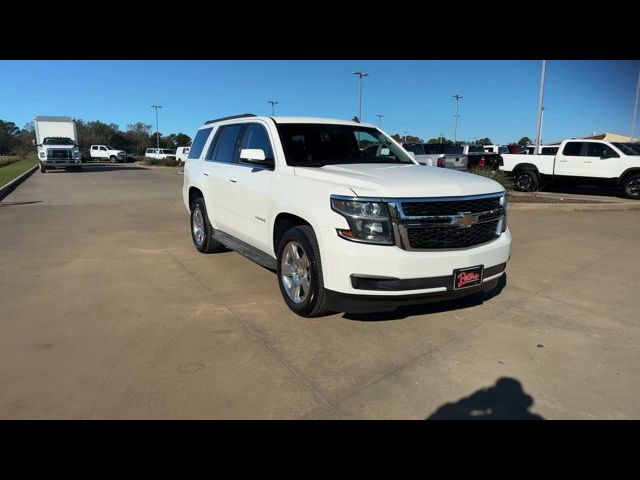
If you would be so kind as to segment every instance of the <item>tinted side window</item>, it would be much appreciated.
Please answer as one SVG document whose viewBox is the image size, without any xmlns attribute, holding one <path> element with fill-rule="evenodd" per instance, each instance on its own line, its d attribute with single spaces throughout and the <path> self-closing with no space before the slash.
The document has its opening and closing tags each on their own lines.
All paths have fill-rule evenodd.
<svg viewBox="0 0 640 480">
<path fill-rule="evenodd" d="M 212 127 L 208 128 L 200 129 L 197 133 L 193 142 L 188 158 L 192 159 L 199 158 L 201 153 L 208 138 L 212 130 Z"/>
<path fill-rule="evenodd" d="M 563 152 L 564 155 L 571 156 L 580 156 L 583 142 L 570 142 L 565 145 Z"/>
<path fill-rule="evenodd" d="M 612 157 L 617 157 L 618 155 L 608 145 L 601 143 L 593 143 L 589 142 L 587 145 L 587 156 L 598 157 L 605 157 L 603 156 Z"/>
<path fill-rule="evenodd" d="M 222 131 L 217 136 L 217 140 L 215 150 L 213 154 L 213 161 L 229 163 L 235 162 L 239 137 L 243 127 L 243 125 L 230 125 L 228 126 L 221 127 Z"/>
<path fill-rule="evenodd" d="M 260 149 L 264 151 L 266 159 L 274 159 L 274 155 L 267 132 L 263 126 L 258 124 L 249 124 L 244 133 L 241 145 L 241 149 Z"/>
<path fill-rule="evenodd" d="M 440 154 L 444 152 L 444 145 L 442 144 L 424 144 L 425 154 Z"/>
<path fill-rule="evenodd" d="M 553 155 L 557 153 L 558 149 L 558 147 L 543 147 L 541 150 L 541 154 L 548 155 Z"/>
</svg>

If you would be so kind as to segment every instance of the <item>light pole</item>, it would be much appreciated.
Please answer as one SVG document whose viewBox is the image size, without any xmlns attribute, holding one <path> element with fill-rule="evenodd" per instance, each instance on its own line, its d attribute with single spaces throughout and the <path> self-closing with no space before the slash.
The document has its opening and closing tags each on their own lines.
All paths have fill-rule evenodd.
<svg viewBox="0 0 640 480">
<path fill-rule="evenodd" d="M 639 70 L 638 79 L 636 96 L 633 114 L 632 125 L 631 138 L 631 142 L 633 142 L 635 137 L 636 120 L 637 114 L 638 104 L 640 93 L 640 72 Z"/>
<path fill-rule="evenodd" d="M 368 74 L 363 72 L 357 71 L 352 73 L 360 78 L 359 79 L 359 114 L 358 118 L 361 123 L 362 121 L 362 78 L 368 76 Z"/>
<path fill-rule="evenodd" d="M 454 144 L 456 143 L 457 137 L 457 127 L 459 115 L 458 112 L 458 101 L 464 97 L 458 94 L 456 94 L 452 96 L 454 97 L 456 101 L 456 110 L 454 115 L 455 119 L 454 132 Z"/>
<path fill-rule="evenodd" d="M 444 133 L 441 132 L 440 135 L 440 142 L 442 145 L 444 137 Z"/>
<path fill-rule="evenodd" d="M 270 103 L 272 107 L 272 116 L 275 116 L 275 105 L 279 103 L 280 102 L 274 101 L 269 101 L 266 103 Z"/>
<path fill-rule="evenodd" d="M 544 117 L 544 113 L 547 108 L 543 106 L 541 110 L 540 127 L 540 144 L 543 144 L 542 134 L 542 130 Z"/>
<path fill-rule="evenodd" d="M 534 154 L 537 154 L 539 150 L 542 124 L 542 119 L 544 107 L 543 106 L 544 88 L 546 68 L 546 60 L 542 60 L 542 66 L 541 77 L 539 98 L 538 109 L 537 132 L 536 141 L 536 145 L 535 149 Z"/>
<path fill-rule="evenodd" d="M 159 148 L 159 136 L 158 109 L 163 107 L 160 105 L 153 105 L 150 107 L 155 108 L 156 116 L 156 129 L 157 145 L 158 150 Z"/>
<path fill-rule="evenodd" d="M 385 116 L 382 114 L 378 114 L 376 115 L 379 119 L 379 127 L 381 130 L 382 122 L 382 118 Z"/>
<path fill-rule="evenodd" d="M 404 131 L 404 141 L 406 144 L 407 140 L 408 131 Z"/>
</svg>

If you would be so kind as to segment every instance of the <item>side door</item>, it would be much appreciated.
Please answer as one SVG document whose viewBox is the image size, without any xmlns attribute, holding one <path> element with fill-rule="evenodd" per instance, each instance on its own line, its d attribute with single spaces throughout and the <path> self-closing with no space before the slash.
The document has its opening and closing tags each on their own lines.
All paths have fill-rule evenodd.
<svg viewBox="0 0 640 480">
<path fill-rule="evenodd" d="M 99 154 L 98 152 L 99 148 L 98 146 L 94 145 L 91 146 L 90 157 L 93 158 L 98 158 Z"/>
<path fill-rule="evenodd" d="M 106 147 L 104 146 L 100 146 L 99 149 L 99 155 L 97 155 L 101 158 L 107 158 L 108 156 L 108 152 Z"/>
<path fill-rule="evenodd" d="M 205 187 L 203 192 L 210 222 L 215 228 L 233 236 L 238 236 L 237 220 L 232 212 L 235 193 L 235 179 L 230 164 L 236 160 L 238 153 L 238 145 L 244 124 L 230 124 L 219 126 L 211 143 L 202 166 L 203 183 Z"/>
<path fill-rule="evenodd" d="M 586 142 L 574 141 L 570 141 L 565 144 L 561 151 L 559 151 L 555 158 L 554 175 L 558 176 L 575 177 L 584 176 L 584 156 L 586 152 Z"/>
<path fill-rule="evenodd" d="M 613 178 L 617 177 L 619 173 L 620 155 L 612 148 L 607 144 L 600 142 L 586 142 L 586 154 L 583 158 L 583 173 L 580 175 L 584 177 L 607 178 Z"/>
<path fill-rule="evenodd" d="M 275 173 L 275 162 L 273 142 L 265 125 L 261 123 L 246 123 L 239 144 L 238 160 L 230 164 L 229 169 L 231 175 L 230 179 L 234 186 L 233 200 L 230 204 L 230 212 L 233 216 L 237 238 L 269 254 L 273 252 L 272 236 L 270 230 L 270 223 L 273 213 L 272 187 Z M 242 156 L 242 151 L 247 149 L 258 149 L 264 152 L 265 162 L 252 162 Z"/>
</svg>

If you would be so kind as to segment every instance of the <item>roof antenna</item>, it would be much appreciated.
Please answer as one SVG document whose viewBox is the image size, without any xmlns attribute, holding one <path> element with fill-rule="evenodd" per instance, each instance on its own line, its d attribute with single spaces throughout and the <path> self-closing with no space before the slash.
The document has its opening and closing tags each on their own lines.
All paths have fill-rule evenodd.
<svg viewBox="0 0 640 480">
<path fill-rule="evenodd" d="M 352 120 L 353 121 L 357 123 L 361 123 L 358 117 L 356 116 L 354 116 Z"/>
</svg>

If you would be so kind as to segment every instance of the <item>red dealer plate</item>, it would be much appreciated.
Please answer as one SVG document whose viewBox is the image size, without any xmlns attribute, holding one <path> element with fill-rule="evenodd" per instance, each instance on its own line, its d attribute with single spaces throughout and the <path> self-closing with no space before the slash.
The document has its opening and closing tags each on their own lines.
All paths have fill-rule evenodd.
<svg viewBox="0 0 640 480">
<path fill-rule="evenodd" d="M 455 291 L 456 290 L 470 287 L 480 285 L 482 284 L 483 276 L 483 265 L 476 266 L 462 269 L 458 269 L 454 270 L 453 274 L 454 278 L 454 283 L 453 287 Z"/>
</svg>

